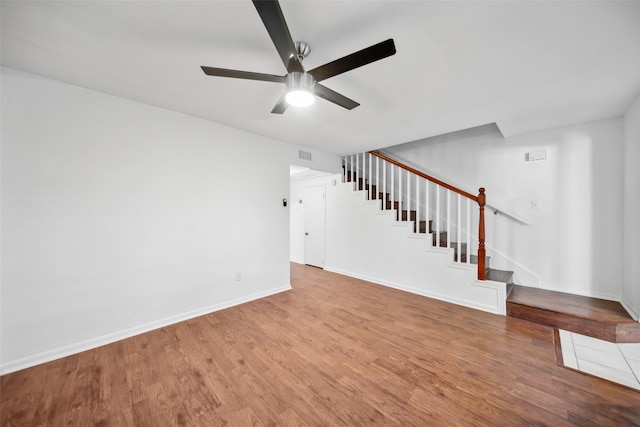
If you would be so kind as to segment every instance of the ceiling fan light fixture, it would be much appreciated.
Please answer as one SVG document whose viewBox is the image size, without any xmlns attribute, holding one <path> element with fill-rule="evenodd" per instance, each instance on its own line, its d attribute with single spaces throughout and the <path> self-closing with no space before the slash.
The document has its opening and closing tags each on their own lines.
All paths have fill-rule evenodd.
<svg viewBox="0 0 640 427">
<path fill-rule="evenodd" d="M 287 92 L 285 99 L 288 104 L 294 107 L 307 107 L 313 104 L 315 100 L 315 96 L 307 90 L 299 89 Z"/>
<path fill-rule="evenodd" d="M 315 79 L 310 74 L 303 72 L 291 72 L 286 77 L 287 92 L 285 98 L 286 102 L 293 107 L 307 107 L 313 104 L 315 100 L 314 90 L 315 84 Z"/>
</svg>

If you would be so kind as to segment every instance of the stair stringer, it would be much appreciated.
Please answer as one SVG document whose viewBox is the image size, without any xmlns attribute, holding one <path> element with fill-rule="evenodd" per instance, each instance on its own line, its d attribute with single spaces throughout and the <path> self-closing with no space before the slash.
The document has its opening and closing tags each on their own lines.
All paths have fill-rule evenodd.
<svg viewBox="0 0 640 427">
<path fill-rule="evenodd" d="M 413 221 L 399 222 L 395 220 L 395 210 L 381 210 L 381 200 L 367 200 L 367 191 L 355 191 L 354 183 L 349 182 L 328 186 L 326 201 L 326 270 L 354 277 L 420 295 L 497 314 L 506 315 L 506 283 L 477 280 L 477 266 L 454 262 L 453 249 L 433 247 L 428 236 L 413 233 Z"/>
</svg>

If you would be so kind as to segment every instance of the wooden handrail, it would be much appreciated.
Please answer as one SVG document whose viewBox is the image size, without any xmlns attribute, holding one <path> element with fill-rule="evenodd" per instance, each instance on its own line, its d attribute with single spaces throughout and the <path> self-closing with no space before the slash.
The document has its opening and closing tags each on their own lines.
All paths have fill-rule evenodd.
<svg viewBox="0 0 640 427">
<path fill-rule="evenodd" d="M 478 197 L 472 194 L 451 185 L 440 180 L 408 166 L 382 154 L 377 151 L 370 151 L 369 153 L 374 156 L 382 159 L 401 168 L 432 182 L 433 182 L 456 193 L 468 198 L 478 203 Z"/>
<path fill-rule="evenodd" d="M 486 260 L 485 237 L 485 209 L 486 201 L 485 188 L 480 188 L 478 196 L 473 195 L 467 192 L 442 181 L 384 155 L 375 150 L 368 153 L 398 167 L 427 180 L 474 201 L 478 203 L 479 207 L 478 242 L 478 255 L 477 274 L 478 280 L 486 280 Z"/>
</svg>

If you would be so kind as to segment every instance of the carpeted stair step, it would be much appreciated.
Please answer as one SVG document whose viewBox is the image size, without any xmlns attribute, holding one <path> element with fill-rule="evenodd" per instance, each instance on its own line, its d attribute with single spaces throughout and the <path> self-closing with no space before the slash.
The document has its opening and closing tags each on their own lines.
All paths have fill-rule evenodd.
<svg viewBox="0 0 640 427">
<path fill-rule="evenodd" d="M 509 284 L 513 284 L 513 277 L 514 273 L 513 271 L 509 271 L 487 268 L 487 274 L 486 276 L 487 280 L 502 282 Z"/>
</svg>

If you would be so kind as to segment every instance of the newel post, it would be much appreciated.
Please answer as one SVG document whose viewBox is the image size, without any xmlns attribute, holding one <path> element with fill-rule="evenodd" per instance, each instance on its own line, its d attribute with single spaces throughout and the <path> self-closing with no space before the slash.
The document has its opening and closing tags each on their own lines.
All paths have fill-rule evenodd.
<svg viewBox="0 0 640 427">
<path fill-rule="evenodd" d="M 479 241 L 478 252 L 478 280 L 486 280 L 486 268 L 485 231 L 485 226 L 484 209 L 486 202 L 485 188 L 480 188 L 478 197 L 479 211 L 479 236 L 478 243 Z"/>
</svg>

